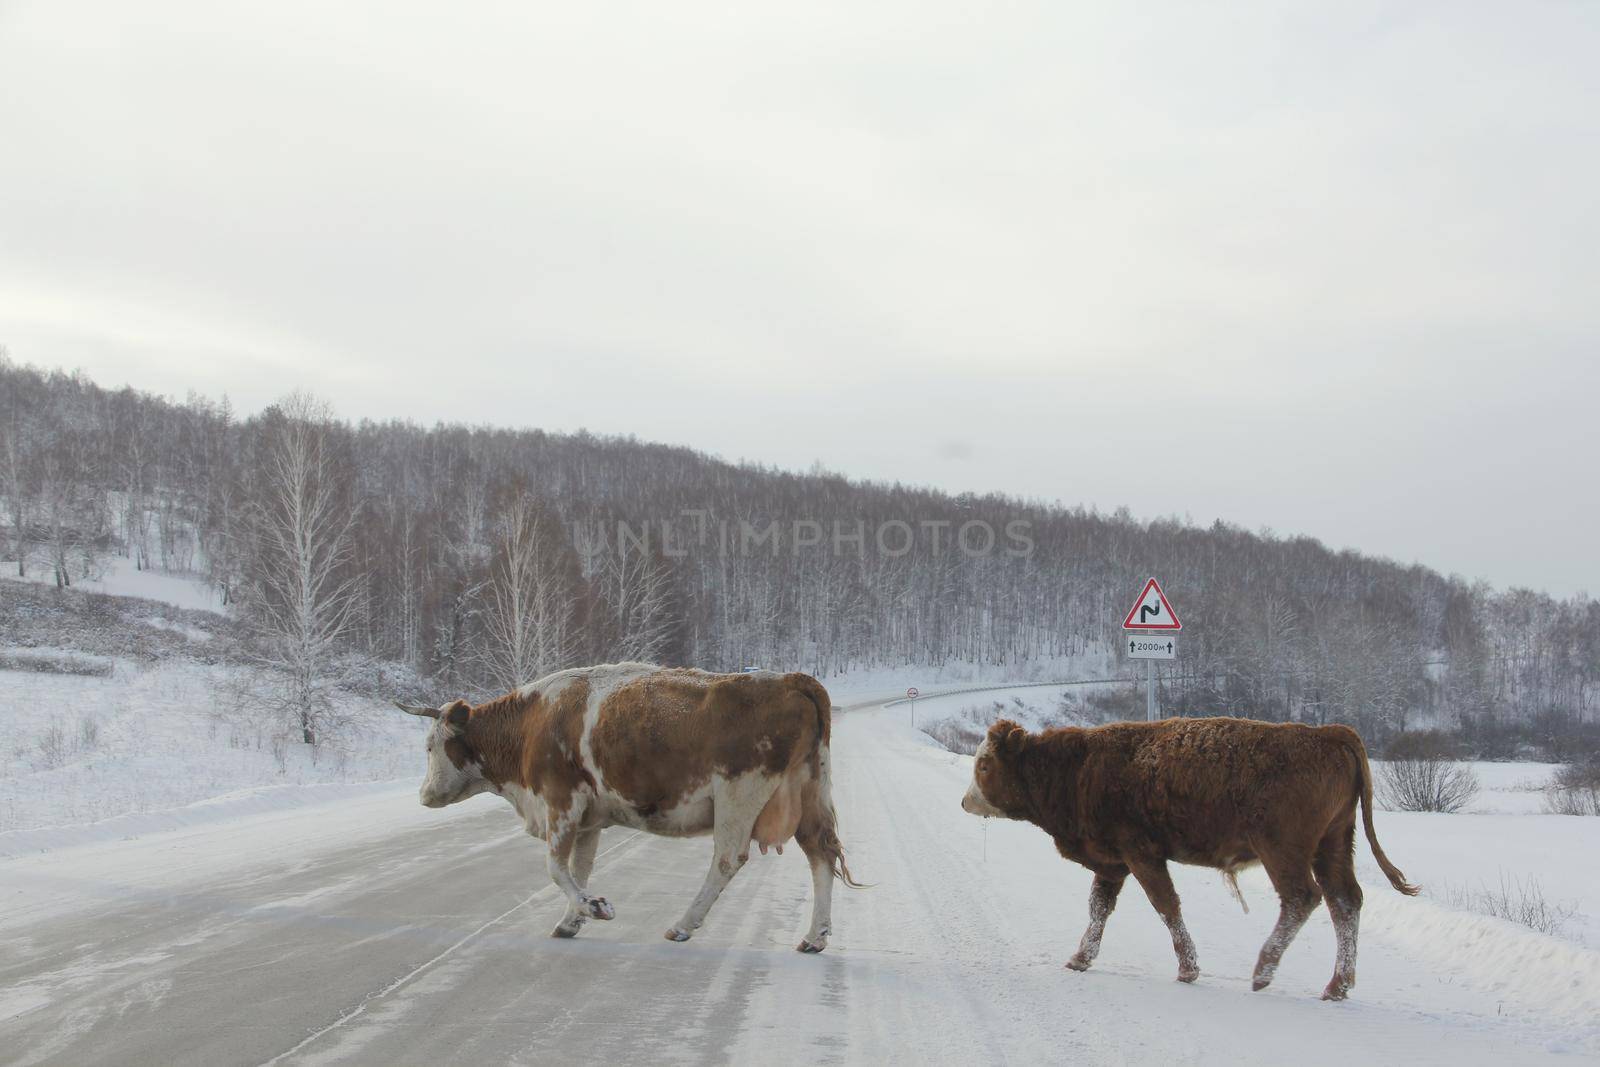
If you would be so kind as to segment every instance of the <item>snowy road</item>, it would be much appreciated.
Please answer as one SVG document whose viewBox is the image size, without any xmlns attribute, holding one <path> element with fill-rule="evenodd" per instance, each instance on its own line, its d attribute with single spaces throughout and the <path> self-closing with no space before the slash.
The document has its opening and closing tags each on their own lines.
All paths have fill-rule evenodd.
<svg viewBox="0 0 1600 1067">
<path fill-rule="evenodd" d="M 1085 922 L 1088 874 L 1056 858 L 1045 836 L 1028 826 L 978 821 L 958 809 L 970 765 L 909 731 L 905 709 L 876 710 L 876 703 L 839 714 L 835 728 L 836 800 L 852 869 L 874 888 L 836 893 L 836 936 L 820 958 L 791 950 L 808 919 L 809 878 L 801 855 L 753 856 L 692 942 L 671 945 L 660 937 L 702 880 L 710 842 L 665 840 L 610 829 L 591 882 L 617 906 L 618 918 L 567 942 L 546 937 L 562 906 L 543 873 L 542 845 L 525 837 L 504 802 L 485 797 L 445 813 L 421 811 L 409 790 L 392 789 L 358 803 L 0 862 L 0 1063 L 146 1064 L 662 1062 L 1372 1063 L 1587 1062 L 1600 1047 L 1583 1005 L 1532 1006 L 1418 954 L 1414 924 L 1444 914 L 1434 903 L 1403 900 L 1363 872 L 1369 904 L 1355 999 L 1335 1006 L 1315 999 L 1332 968 L 1333 940 L 1324 912 L 1307 925 L 1268 992 L 1249 993 L 1248 972 L 1276 907 L 1259 872 L 1241 879 L 1253 910 L 1244 916 L 1211 871 L 1174 870 L 1205 974 L 1195 986 L 1179 986 L 1167 933 L 1133 885 L 1123 896 L 1095 970 L 1083 975 L 1062 969 Z M 1552 963 L 1588 982 L 1596 953 L 1577 947 Z M 1402 838 L 1379 821 L 1388 851 L 1407 867 Z"/>
</svg>

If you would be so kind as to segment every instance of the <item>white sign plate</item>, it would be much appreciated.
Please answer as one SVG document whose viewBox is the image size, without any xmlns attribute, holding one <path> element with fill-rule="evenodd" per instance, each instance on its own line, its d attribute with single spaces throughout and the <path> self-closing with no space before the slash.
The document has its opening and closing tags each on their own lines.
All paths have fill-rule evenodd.
<svg viewBox="0 0 1600 1067">
<path fill-rule="evenodd" d="M 1124 647 L 1131 659 L 1175 659 L 1178 639 L 1175 633 L 1125 633 L 1123 637 Z"/>
</svg>

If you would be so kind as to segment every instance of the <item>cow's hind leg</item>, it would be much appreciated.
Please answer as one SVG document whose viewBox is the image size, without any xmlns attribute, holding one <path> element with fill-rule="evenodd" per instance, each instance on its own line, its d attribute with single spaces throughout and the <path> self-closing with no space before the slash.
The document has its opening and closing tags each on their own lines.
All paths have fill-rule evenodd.
<svg viewBox="0 0 1600 1067">
<path fill-rule="evenodd" d="M 1152 905 L 1168 927 L 1178 962 L 1178 981 L 1193 982 L 1199 975 L 1196 948 L 1182 919 L 1179 898 L 1169 874 L 1165 860 L 1130 864 L 1131 871 L 1144 890 Z"/>
<path fill-rule="evenodd" d="M 825 773 L 821 783 L 807 783 L 802 792 L 802 817 L 794 836 L 809 862 L 813 883 L 813 908 L 810 928 L 796 949 L 804 953 L 822 952 L 831 933 L 831 902 L 836 869 L 841 877 L 847 877 L 843 864 L 842 848 L 839 843 L 831 797 Z M 827 760 L 827 749 L 823 747 L 823 761 Z"/>
<path fill-rule="evenodd" d="M 1319 844 L 1313 863 L 1313 870 L 1329 909 L 1336 936 L 1337 950 L 1335 972 L 1323 994 L 1324 1000 L 1344 1000 L 1355 983 L 1358 930 L 1363 894 L 1354 871 L 1354 843 L 1355 825 L 1353 814 L 1348 824 L 1330 829 Z"/>
<path fill-rule="evenodd" d="M 571 854 L 570 867 L 573 879 L 580 890 L 586 890 L 596 854 L 601 832 L 599 828 L 582 831 L 575 836 Z M 562 919 L 552 931 L 551 936 L 561 938 L 575 937 L 588 918 L 588 911 L 569 901 L 568 909 Z"/>
<path fill-rule="evenodd" d="M 1252 980 L 1252 989 L 1258 991 L 1270 984 L 1283 954 L 1323 896 L 1312 876 L 1309 850 L 1281 844 L 1274 848 L 1256 850 L 1280 898 L 1280 914 L 1276 924 L 1261 950 Z"/>
<path fill-rule="evenodd" d="M 1087 970 L 1098 955 L 1107 919 L 1112 912 L 1129 872 L 1126 867 L 1116 867 L 1096 872 L 1089 901 L 1090 923 L 1080 942 L 1077 952 L 1066 964 L 1068 968 L 1079 971 Z"/>
<path fill-rule="evenodd" d="M 834 877 L 832 855 L 815 841 L 809 841 L 803 837 L 797 839 L 806 856 L 811 871 L 813 884 L 813 907 L 810 927 L 796 949 L 803 953 L 817 953 L 823 951 L 831 932 L 831 908 L 832 886 Z"/>
<path fill-rule="evenodd" d="M 747 861 L 752 833 L 757 819 L 779 784 L 778 777 L 752 772 L 733 779 L 715 778 L 713 782 L 713 857 L 706 879 L 681 920 L 663 935 L 669 940 L 685 941 L 701 926 L 708 912 L 730 880 Z"/>
</svg>

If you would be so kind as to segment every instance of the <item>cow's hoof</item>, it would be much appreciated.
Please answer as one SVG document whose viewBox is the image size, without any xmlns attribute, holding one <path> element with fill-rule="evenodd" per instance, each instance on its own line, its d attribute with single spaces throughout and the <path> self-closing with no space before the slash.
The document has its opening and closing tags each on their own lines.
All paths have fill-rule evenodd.
<svg viewBox="0 0 1600 1067">
<path fill-rule="evenodd" d="M 1080 972 L 1086 971 L 1090 968 L 1092 961 L 1080 955 L 1074 955 L 1074 956 L 1066 962 L 1065 967 L 1072 970 Z"/>
<path fill-rule="evenodd" d="M 826 946 L 826 940 L 812 941 L 808 939 L 803 939 L 797 946 L 797 951 L 806 954 L 814 954 L 822 952 Z"/>
<path fill-rule="evenodd" d="M 602 896 L 587 899 L 586 904 L 589 915 L 600 920 L 612 920 L 615 915 L 615 910 Z"/>
<path fill-rule="evenodd" d="M 556 938 L 573 938 L 579 933 L 585 921 L 584 917 L 580 916 L 575 918 L 570 922 L 562 922 L 555 926 L 550 936 Z"/>
<path fill-rule="evenodd" d="M 1268 987 L 1271 983 L 1271 978 L 1256 977 L 1252 980 L 1251 991 L 1260 991 Z"/>
<path fill-rule="evenodd" d="M 1330 983 L 1323 993 L 1321 999 L 1325 1001 L 1342 1001 L 1347 999 L 1348 995 L 1348 986 L 1338 983 Z"/>
<path fill-rule="evenodd" d="M 684 942 L 690 939 L 691 933 L 676 927 L 668 929 L 664 935 L 665 939 L 676 942 Z"/>
<path fill-rule="evenodd" d="M 1192 983 L 1196 981 L 1200 975 L 1200 971 L 1196 969 L 1191 970 L 1180 970 L 1176 979 L 1182 983 Z"/>
</svg>

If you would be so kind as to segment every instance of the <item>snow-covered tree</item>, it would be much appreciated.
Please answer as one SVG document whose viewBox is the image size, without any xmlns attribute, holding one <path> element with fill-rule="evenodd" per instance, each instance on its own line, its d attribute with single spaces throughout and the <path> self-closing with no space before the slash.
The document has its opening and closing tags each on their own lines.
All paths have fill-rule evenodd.
<svg viewBox="0 0 1600 1067">
<path fill-rule="evenodd" d="M 260 637 L 266 665 L 287 679 L 279 704 L 292 714 L 305 744 L 314 745 L 330 707 L 329 691 L 335 681 L 335 659 L 352 624 L 357 578 L 347 567 L 357 513 L 344 489 L 345 474 L 330 452 L 332 412 L 327 405 L 303 393 L 294 393 L 278 404 L 269 422 L 260 491 L 253 508 L 254 555 L 249 609 Z"/>
<path fill-rule="evenodd" d="M 574 630 L 577 597 L 560 525 L 527 494 L 517 494 L 498 518 L 485 619 L 489 643 L 486 658 L 499 688 L 514 688 L 568 664 L 578 638 Z"/>
</svg>

